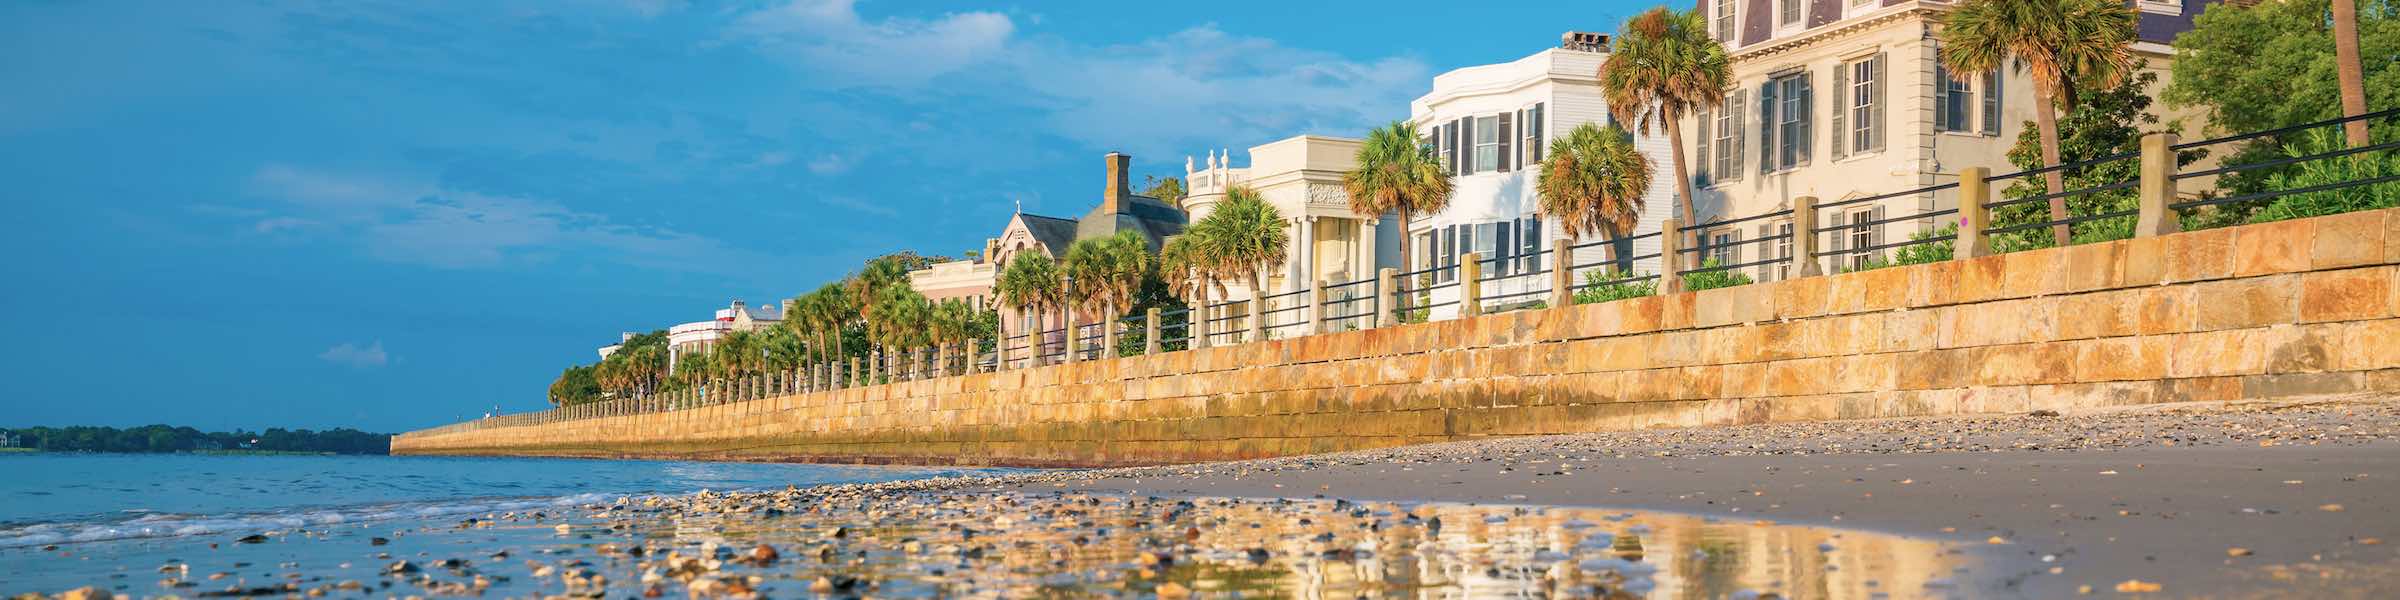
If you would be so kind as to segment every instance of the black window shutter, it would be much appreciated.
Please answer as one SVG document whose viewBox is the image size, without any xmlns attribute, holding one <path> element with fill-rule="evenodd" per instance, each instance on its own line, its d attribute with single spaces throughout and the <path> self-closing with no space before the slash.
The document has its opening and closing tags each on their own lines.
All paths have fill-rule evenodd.
<svg viewBox="0 0 2400 600">
<path fill-rule="evenodd" d="M 1547 145 L 1546 132 L 1545 103 L 1538 103 L 1533 107 L 1529 123 L 1531 127 L 1533 144 L 1532 153 L 1533 160 L 1537 162 L 1543 160 Z"/>
<path fill-rule="evenodd" d="M 1776 97 L 1777 80 L 1769 79 L 1760 89 L 1761 151 L 1759 167 L 1762 174 L 1770 173 L 1776 170 L 1776 133 L 1779 125 L 1776 118 L 1778 103 Z"/>
<path fill-rule="evenodd" d="M 1512 119 L 1511 113 L 1504 112 L 1498 115 L 1498 129 L 1496 137 L 1498 144 L 1496 153 L 1498 162 L 1496 166 L 1497 170 L 1504 172 L 1511 170 L 1512 154 L 1511 155 Z"/>
<path fill-rule="evenodd" d="M 1949 119 L 1949 94 L 1950 82 L 1946 68 L 1937 59 L 1935 67 L 1935 80 L 1934 117 L 1937 131 L 1948 131 Z"/>
<path fill-rule="evenodd" d="M 1710 181 L 1709 174 L 1714 163 L 1711 147 L 1711 129 L 1712 121 L 1711 112 L 1705 106 L 1695 110 L 1696 122 L 1695 154 L 1698 158 L 1693 177 L 1695 186 L 1706 186 Z"/>
<path fill-rule="evenodd" d="M 1877 54 L 1874 59 L 1874 79 L 1870 95 L 1875 101 L 1870 115 L 1871 125 L 1869 142 L 1875 151 L 1885 148 L 1886 132 L 1890 128 L 1885 116 L 1886 107 L 1890 105 L 1888 69 L 1889 52 Z"/>
<path fill-rule="evenodd" d="M 1732 147 L 1719 150 L 1729 154 L 1728 167 L 1719 176 L 1729 180 L 1737 180 L 1741 177 L 1746 141 L 1747 98 L 1747 90 L 1737 90 L 1733 94 L 1731 115 L 1728 121 L 1732 130 L 1727 137 Z"/>
<path fill-rule="evenodd" d="M 1460 151 L 1462 174 L 1475 174 L 1481 165 L 1476 164 L 1475 157 L 1475 144 L 1474 117 L 1468 117 L 1460 119 Z"/>
<path fill-rule="evenodd" d="M 1985 74 L 1985 89 L 1982 108 L 1983 114 L 1983 128 L 1986 135 L 1996 136 L 2000 134 L 2001 119 L 2000 110 L 2001 105 L 2002 79 L 1999 69 L 1995 68 Z"/>
<path fill-rule="evenodd" d="M 1813 123 L 1816 115 L 1813 109 L 1813 72 L 1805 72 L 1799 75 L 1799 103 L 1800 119 L 1798 123 L 1798 131 L 1792 141 L 1796 146 L 1796 165 L 1808 164 L 1811 160 L 1811 151 L 1813 147 Z"/>
<path fill-rule="evenodd" d="M 1460 120 L 1453 120 L 1448 126 L 1446 135 L 1448 152 L 1453 176 L 1463 175 L 1463 158 L 1459 150 Z"/>
<path fill-rule="evenodd" d="M 1838 160 L 1846 155 L 1847 138 L 1850 134 L 1847 115 L 1851 95 L 1848 90 L 1848 75 L 1853 66 L 1849 63 L 1838 63 L 1834 68 L 1831 90 L 1831 113 L 1829 138 L 1832 158 Z"/>
</svg>

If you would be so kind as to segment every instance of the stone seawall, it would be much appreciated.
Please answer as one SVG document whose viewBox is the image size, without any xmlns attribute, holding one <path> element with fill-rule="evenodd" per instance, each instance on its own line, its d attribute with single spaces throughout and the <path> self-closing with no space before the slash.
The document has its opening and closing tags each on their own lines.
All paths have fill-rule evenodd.
<svg viewBox="0 0 2400 600">
<path fill-rule="evenodd" d="M 2400 390 L 2400 210 L 2381 210 L 1559 308 L 796 395 L 670 412 L 394 437 L 394 454 L 474 454 L 985 465 L 1129 465 L 1280 456 L 1484 437 L 1726 424 L 1969 413 Z"/>
</svg>

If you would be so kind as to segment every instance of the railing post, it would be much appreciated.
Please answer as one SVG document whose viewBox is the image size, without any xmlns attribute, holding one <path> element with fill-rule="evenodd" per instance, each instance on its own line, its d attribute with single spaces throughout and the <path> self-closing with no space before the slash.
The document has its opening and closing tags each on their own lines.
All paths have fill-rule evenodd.
<svg viewBox="0 0 2400 600">
<path fill-rule="evenodd" d="M 1197 306 L 1193 307 L 1187 315 L 1187 333 L 1190 339 L 1187 343 L 1187 348 L 1194 349 L 1200 349 L 1209 347 L 1210 343 L 1209 337 L 1211 316 L 1210 306 L 1203 291 Z"/>
<path fill-rule="evenodd" d="M 1470 252 L 1461 256 L 1457 274 L 1459 294 L 1459 304 L 1458 315 L 1463 318 L 1482 315 L 1482 309 L 1480 302 L 1482 295 L 1480 279 L 1482 271 L 1480 253 Z"/>
<path fill-rule="evenodd" d="M 1311 299 L 1311 304 L 1308 312 L 1310 316 L 1309 324 L 1304 335 L 1314 335 L 1326 333 L 1326 312 L 1328 297 L 1327 281 L 1319 280 L 1315 285 Z"/>
<path fill-rule="evenodd" d="M 1398 269 L 1386 267 L 1379 269 L 1377 273 L 1376 302 L 1372 322 L 1374 327 L 1390 327 L 1398 322 L 1395 306 L 1396 291 L 1395 286 L 1398 279 Z"/>
<path fill-rule="evenodd" d="M 1161 310 L 1156 307 L 1150 307 L 1145 314 L 1145 342 L 1144 355 L 1152 355 L 1160 353 L 1162 349 L 1161 330 Z"/>
<path fill-rule="evenodd" d="M 1118 351 L 1119 342 L 1117 329 L 1121 323 L 1123 315 L 1110 314 L 1104 316 L 1104 321 L 1100 323 L 1098 327 L 1102 340 L 1100 358 L 1108 358 L 1118 356 Z"/>
<path fill-rule="evenodd" d="M 1680 272 L 1683 262 L 1681 250 L 1684 246 L 1680 220 L 1671 218 L 1662 221 L 1660 238 L 1661 246 L 1660 255 L 1662 271 L 1659 275 L 1661 294 L 1670 294 L 1682 292 L 1684 288 Z"/>
<path fill-rule="evenodd" d="M 859 385 L 860 376 L 862 373 L 860 369 L 860 357 L 849 357 L 847 360 L 847 367 L 846 376 L 842 378 L 849 387 L 855 387 Z"/>
<path fill-rule="evenodd" d="M 1267 296 L 1263 290 L 1253 290 L 1253 297 L 1248 304 L 1247 327 L 1248 332 L 1245 342 L 1257 342 L 1264 341 L 1266 332 L 1265 321 L 1265 307 Z"/>
<path fill-rule="evenodd" d="M 2177 193 L 2176 178 L 2177 164 L 2175 153 L 2172 148 L 2178 140 L 2176 134 L 2170 132 L 2147 133 L 2140 140 L 2139 212 L 2134 235 L 2138 237 L 2151 237 L 2179 232 L 2180 226 L 2179 219 L 2170 206 L 2176 201 Z"/>
<path fill-rule="evenodd" d="M 1063 320 L 1063 330 L 1064 344 L 1063 348 L 1064 362 L 1075 362 L 1079 360 L 1078 354 L 1080 349 L 1079 333 L 1073 309 L 1061 310 L 1064 315 Z"/>
<path fill-rule="evenodd" d="M 1991 214 L 1987 206 L 1991 197 L 1988 180 L 1989 168 L 1977 166 L 1961 169 L 1957 200 L 1962 218 L 1962 223 L 1953 242 L 1954 259 L 1966 259 L 1991 255 L 1988 239 L 1983 232 L 1990 227 Z"/>
<path fill-rule="evenodd" d="M 1551 281 L 1550 306 L 1554 308 L 1562 308 L 1573 304 L 1573 267 L 1572 244 L 1570 239 L 1562 237 L 1553 238 L 1550 268 Z"/>
<path fill-rule="evenodd" d="M 1792 230 L 1790 243 L 1792 252 L 1790 268 L 1795 277 L 1806 277 L 1823 275 L 1821 265 L 1816 256 L 1818 236 L 1815 230 L 1817 226 L 1817 198 L 1813 196 L 1800 196 L 1793 200 Z"/>
</svg>

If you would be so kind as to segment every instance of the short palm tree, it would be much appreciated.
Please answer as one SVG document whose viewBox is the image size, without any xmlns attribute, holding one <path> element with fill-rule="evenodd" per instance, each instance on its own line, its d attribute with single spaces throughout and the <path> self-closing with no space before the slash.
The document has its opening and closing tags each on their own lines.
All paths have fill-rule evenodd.
<svg viewBox="0 0 2400 600">
<path fill-rule="evenodd" d="M 1387 213 L 1396 213 L 1400 220 L 1399 249 L 1404 262 L 1410 255 L 1409 237 L 1406 233 L 1411 215 L 1439 212 L 1447 207 L 1453 191 L 1453 181 L 1430 145 L 1424 143 L 1416 125 L 1405 121 L 1396 121 L 1370 131 L 1356 155 L 1354 169 L 1344 174 L 1343 181 L 1352 211 L 1363 218 L 1372 219 Z"/>
<path fill-rule="evenodd" d="M 1679 120 L 1688 114 L 1721 106 L 1731 81 L 1725 48 L 1707 32 L 1705 17 L 1697 10 L 1679 14 L 1665 7 L 1657 7 L 1626 21 L 1598 75 L 1613 118 L 1648 136 L 1655 126 L 1663 128 L 1671 143 L 1680 219 L 1686 224 L 1694 223 L 1693 193 Z"/>
<path fill-rule="evenodd" d="M 2036 92 L 2035 113 L 2043 163 L 2048 167 L 2060 164 L 2056 108 L 2074 108 L 2073 91 L 2079 86 L 2095 89 L 2114 88 L 2136 65 L 2132 52 L 2136 19 L 2133 7 L 2116 0 L 1966 0 L 1945 17 L 1938 35 L 1941 59 L 1953 78 L 1970 82 L 2003 66 L 2013 59 L 2030 74 Z M 2044 174 L 2051 221 L 2068 219 L 2062 171 L 2054 170 Z M 2052 227 L 2053 242 L 2061 247 L 2070 243 L 2070 228 L 2064 223 Z"/>
<path fill-rule="evenodd" d="M 1065 296 L 1060 272 L 1057 266 L 1048 256 L 1037 253 L 1023 252 L 1012 258 L 995 283 L 996 292 L 1002 302 L 1022 312 L 1037 315 L 1063 307 Z M 1034 354 L 1038 359 L 1042 332 L 1037 325 L 1028 335 L 1028 347 L 1036 349 Z"/>
<path fill-rule="evenodd" d="M 1652 181 L 1651 163 L 1633 147 L 1629 133 L 1613 125 L 1604 130 L 1588 122 L 1571 130 L 1566 136 L 1554 140 L 1537 173 L 1536 188 L 1542 213 L 1549 215 L 1570 241 L 1570 247 L 1588 231 L 1615 238 L 1631 231 L 1636 225 L 1644 203 L 1643 196 Z M 1568 255 L 1553 257 L 1559 269 L 1573 265 Z"/>
<path fill-rule="evenodd" d="M 752 371 L 757 351 L 756 340 L 753 334 L 747 331 L 733 331 L 726 334 L 717 341 L 714 348 L 710 353 L 715 355 L 716 377 L 724 379 L 733 379 L 746 375 Z"/>
<path fill-rule="evenodd" d="M 926 330 L 929 341 L 938 348 L 945 350 L 953 345 L 963 347 L 972 334 L 974 314 L 973 308 L 963 301 L 956 299 L 944 299 L 932 305 L 926 324 Z M 947 374 L 947 364 L 938 367 L 940 373 Z"/>
<path fill-rule="evenodd" d="M 1220 273 L 1230 274 L 1237 273 L 1247 282 L 1255 302 L 1266 296 L 1262 272 L 1285 259 L 1289 242 L 1288 224 L 1274 207 L 1247 186 L 1235 186 L 1227 191 L 1226 197 L 1211 213 L 1191 228 L 1199 235 L 1196 243 L 1200 255 Z"/>
<path fill-rule="evenodd" d="M 1170 238 L 1163 244 L 1157 258 L 1157 267 L 1167 285 L 1169 293 L 1182 300 L 1189 306 L 1200 307 L 1206 300 L 1205 294 L 1206 284 L 1200 258 L 1196 250 L 1196 238 L 1188 233 Z"/>
</svg>

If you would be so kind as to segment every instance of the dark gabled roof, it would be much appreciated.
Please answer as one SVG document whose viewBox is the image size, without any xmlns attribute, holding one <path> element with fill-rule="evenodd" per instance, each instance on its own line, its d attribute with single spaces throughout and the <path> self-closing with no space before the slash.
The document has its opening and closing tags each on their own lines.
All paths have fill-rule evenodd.
<svg viewBox="0 0 2400 600">
<path fill-rule="evenodd" d="M 1096 207 L 1077 222 L 1075 239 L 1089 239 L 1110 237 L 1127 230 L 1140 232 L 1154 251 L 1161 247 L 1166 237 L 1181 234 L 1189 221 L 1185 212 L 1157 198 L 1136 195 L 1126 196 L 1124 212 L 1104 215 L 1105 205 Z"/>
<path fill-rule="evenodd" d="M 1019 213 L 1029 232 L 1037 242 L 1045 246 L 1051 256 L 1062 258 L 1069 245 L 1078 237 L 1078 221 L 1071 219 L 1065 219 L 1025 213 Z"/>
</svg>

